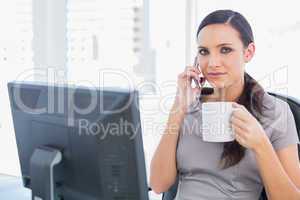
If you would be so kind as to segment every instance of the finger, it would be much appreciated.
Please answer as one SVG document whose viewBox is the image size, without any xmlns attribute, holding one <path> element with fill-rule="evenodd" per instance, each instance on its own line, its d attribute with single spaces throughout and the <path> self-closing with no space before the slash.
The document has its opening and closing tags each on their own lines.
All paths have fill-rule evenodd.
<svg viewBox="0 0 300 200">
<path fill-rule="evenodd" d="M 187 66 L 185 70 L 186 71 L 193 71 L 199 74 L 202 74 L 201 70 L 199 68 L 192 66 Z"/>
<path fill-rule="evenodd" d="M 238 102 L 233 102 L 232 104 L 233 108 L 239 108 L 248 112 L 248 110 L 244 107 L 246 106 L 236 103 Z"/>
<path fill-rule="evenodd" d="M 245 145 L 245 141 L 247 141 L 238 134 L 235 134 L 235 138 L 238 142 L 239 143 L 242 145 Z"/>
<path fill-rule="evenodd" d="M 234 134 L 235 136 L 240 138 L 244 140 L 245 142 L 247 139 L 247 138 L 245 134 L 243 133 L 245 133 L 244 130 L 237 126 L 232 125 L 234 126 L 231 128 L 233 128 Z"/>
<path fill-rule="evenodd" d="M 233 102 L 232 104 L 233 108 L 242 108 L 243 106 L 242 105 L 237 103 L 238 102 Z"/>
<path fill-rule="evenodd" d="M 243 109 L 239 108 L 235 108 L 237 109 L 233 109 L 232 116 L 233 117 L 235 117 L 243 121 L 243 122 L 247 122 L 248 120 L 248 113 L 246 113 Z"/>
<path fill-rule="evenodd" d="M 235 124 L 232 124 L 231 126 L 233 131 L 235 135 L 237 134 L 241 136 L 242 135 L 244 135 L 245 131 L 244 129 L 239 126 Z"/>
<path fill-rule="evenodd" d="M 246 131 L 246 123 L 240 119 L 236 117 L 232 116 L 234 117 L 231 117 L 231 121 L 230 119 L 232 125 L 237 126 L 244 131 Z"/>
<path fill-rule="evenodd" d="M 185 71 L 183 72 L 178 75 L 178 79 L 184 79 L 188 77 L 188 78 L 192 78 L 192 77 L 198 80 L 197 76 L 198 78 L 198 76 L 195 72 L 189 71 Z"/>
<path fill-rule="evenodd" d="M 186 71 L 183 77 L 184 78 L 194 78 L 199 81 L 200 81 L 200 78 L 196 72 L 192 71 Z"/>
<path fill-rule="evenodd" d="M 204 84 L 206 79 L 205 78 L 202 74 L 201 70 L 197 68 L 193 67 L 190 68 L 189 66 L 187 69 L 187 71 L 192 71 L 198 73 L 199 78 L 200 77 L 199 81 L 200 85 L 198 84 L 196 85 L 203 86 Z"/>
</svg>

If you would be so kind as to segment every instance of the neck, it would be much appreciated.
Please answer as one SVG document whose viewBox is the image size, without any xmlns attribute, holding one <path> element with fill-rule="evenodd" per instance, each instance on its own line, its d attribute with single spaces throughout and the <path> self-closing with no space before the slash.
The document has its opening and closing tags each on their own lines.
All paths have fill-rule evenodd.
<svg viewBox="0 0 300 200">
<path fill-rule="evenodd" d="M 242 79 L 242 80 L 228 87 L 220 88 L 214 88 L 214 93 L 210 95 L 204 97 L 204 101 L 223 101 L 236 102 L 241 95 L 243 91 L 244 85 L 244 79 Z"/>
</svg>

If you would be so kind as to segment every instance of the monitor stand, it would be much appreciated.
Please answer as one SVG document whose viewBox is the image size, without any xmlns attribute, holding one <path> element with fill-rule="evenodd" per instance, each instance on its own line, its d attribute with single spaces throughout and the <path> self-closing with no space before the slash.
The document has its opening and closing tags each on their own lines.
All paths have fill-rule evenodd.
<svg viewBox="0 0 300 200">
<path fill-rule="evenodd" d="M 36 149 L 35 150 L 30 160 L 30 168 L 31 184 L 32 196 L 32 200 L 55 200 L 54 189 L 55 191 L 54 185 L 54 181 L 53 170 L 54 166 L 60 163 L 62 159 L 62 153 L 57 149 L 56 149 L 49 147 L 44 146 Z"/>
</svg>

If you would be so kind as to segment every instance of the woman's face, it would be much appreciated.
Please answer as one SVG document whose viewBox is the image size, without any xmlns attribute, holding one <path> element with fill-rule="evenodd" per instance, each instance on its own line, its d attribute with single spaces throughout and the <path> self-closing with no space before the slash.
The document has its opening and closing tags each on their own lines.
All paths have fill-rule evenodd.
<svg viewBox="0 0 300 200">
<path fill-rule="evenodd" d="M 215 24 L 206 26 L 199 32 L 198 39 L 198 61 L 200 65 L 201 70 L 204 76 L 213 87 L 218 88 L 226 88 L 238 83 L 242 83 L 244 75 L 244 71 L 245 63 L 249 61 L 252 57 L 254 53 L 255 48 L 253 42 L 245 49 L 241 40 L 238 32 L 228 24 Z"/>
</svg>

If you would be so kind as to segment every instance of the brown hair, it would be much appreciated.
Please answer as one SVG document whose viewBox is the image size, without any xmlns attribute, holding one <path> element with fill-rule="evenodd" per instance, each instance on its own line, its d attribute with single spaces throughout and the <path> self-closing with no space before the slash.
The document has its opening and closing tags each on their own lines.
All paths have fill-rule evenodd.
<svg viewBox="0 0 300 200">
<path fill-rule="evenodd" d="M 245 48 L 252 42 L 254 41 L 252 30 L 250 25 L 244 17 L 240 13 L 230 10 L 218 10 L 211 13 L 205 17 L 199 26 L 197 33 L 197 37 L 202 28 L 208 25 L 213 24 L 227 24 L 231 25 L 234 29 L 238 31 L 240 35 L 240 38 Z M 265 92 L 258 82 L 245 72 L 244 77 L 244 88 L 242 93 L 237 102 L 238 103 L 244 105 L 251 114 L 259 121 L 259 116 L 262 115 L 263 104 L 262 103 L 262 99 Z M 239 144 L 236 140 L 224 143 L 223 152 L 221 156 L 220 163 L 223 169 L 234 165 L 241 161 L 245 154 L 245 148 Z"/>
<path fill-rule="evenodd" d="M 265 93 L 264 89 L 260 86 L 260 84 L 247 73 L 245 71 L 244 78 L 245 82 L 243 91 L 237 102 L 238 103 L 242 105 L 259 121 L 263 111 L 263 97 Z M 244 157 L 245 153 L 245 147 L 241 146 L 236 140 L 233 141 L 224 143 L 223 152 L 221 156 L 220 164 L 223 168 L 227 168 L 236 164 Z"/>
</svg>

